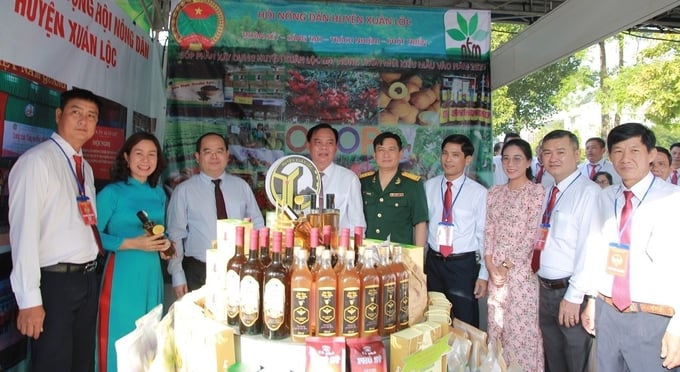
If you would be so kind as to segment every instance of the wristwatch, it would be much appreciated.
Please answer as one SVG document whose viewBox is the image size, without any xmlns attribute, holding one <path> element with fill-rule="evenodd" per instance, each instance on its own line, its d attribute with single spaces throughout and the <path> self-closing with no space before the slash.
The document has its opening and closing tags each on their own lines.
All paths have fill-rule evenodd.
<svg viewBox="0 0 680 372">
<path fill-rule="evenodd" d="M 506 261 L 503 261 L 501 265 L 503 267 L 507 269 L 511 269 L 510 268 L 507 264 Z"/>
</svg>

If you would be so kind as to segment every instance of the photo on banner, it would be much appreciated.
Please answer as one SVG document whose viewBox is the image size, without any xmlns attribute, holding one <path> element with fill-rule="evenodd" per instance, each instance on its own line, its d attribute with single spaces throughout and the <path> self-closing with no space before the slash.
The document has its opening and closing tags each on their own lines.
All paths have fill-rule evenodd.
<svg viewBox="0 0 680 372">
<path fill-rule="evenodd" d="M 203 133 L 213 131 L 224 134 L 229 140 L 230 160 L 229 171 L 243 177 L 259 193 L 263 190 L 266 171 L 277 159 L 289 154 L 304 154 L 307 130 L 320 122 L 330 123 L 339 131 L 337 162 L 358 174 L 374 168 L 372 141 L 382 131 L 393 131 L 403 137 L 404 153 L 400 166 L 427 179 L 440 173 L 439 148 L 444 137 L 458 132 L 471 138 L 476 150 L 468 174 L 488 186 L 492 179 L 492 142 L 490 96 L 490 12 L 472 10 L 403 8 L 340 4 L 330 10 L 325 4 L 237 2 L 225 0 L 177 1 L 171 17 L 166 91 L 168 104 L 165 151 L 169 159 L 167 189 L 172 188 L 198 171 L 193 155 L 195 140 Z"/>
</svg>

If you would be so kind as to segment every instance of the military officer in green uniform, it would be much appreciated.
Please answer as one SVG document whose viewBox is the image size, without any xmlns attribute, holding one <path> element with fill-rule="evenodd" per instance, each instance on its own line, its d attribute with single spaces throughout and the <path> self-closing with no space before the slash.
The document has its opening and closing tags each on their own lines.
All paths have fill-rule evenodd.
<svg viewBox="0 0 680 372">
<path fill-rule="evenodd" d="M 427 202 L 422 181 L 419 176 L 399 169 L 399 163 L 403 153 L 401 137 L 393 132 L 383 132 L 373 140 L 374 155 L 378 170 L 362 173 L 360 177 L 364 212 L 367 224 L 365 238 L 386 240 L 389 235 L 392 242 L 422 246 L 426 244 L 428 212 Z"/>
</svg>

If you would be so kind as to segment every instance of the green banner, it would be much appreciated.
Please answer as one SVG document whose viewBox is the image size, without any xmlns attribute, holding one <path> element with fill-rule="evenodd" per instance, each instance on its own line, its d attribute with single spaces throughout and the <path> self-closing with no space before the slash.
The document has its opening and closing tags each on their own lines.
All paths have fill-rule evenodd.
<svg viewBox="0 0 680 372">
<path fill-rule="evenodd" d="M 401 134 L 405 149 L 400 166 L 427 179 L 441 172 L 439 158 L 441 142 L 445 136 L 455 133 L 468 135 L 475 146 L 475 156 L 468 170 L 469 176 L 489 186 L 492 179 L 492 148 L 489 57 L 490 13 L 481 11 L 367 6 L 338 4 L 277 2 L 268 3 L 203 0 L 185 0 L 178 4 L 171 16 L 171 37 L 168 48 L 168 114 L 165 149 L 170 161 L 170 187 L 197 171 L 193 156 L 195 140 L 208 130 L 226 134 L 230 144 L 229 172 L 241 175 L 256 188 L 262 187 L 267 168 L 283 155 L 305 153 L 305 136 L 308 128 L 321 122 L 329 123 L 339 130 L 339 147 L 336 161 L 358 173 L 373 169 L 372 139 L 384 130 Z"/>
</svg>

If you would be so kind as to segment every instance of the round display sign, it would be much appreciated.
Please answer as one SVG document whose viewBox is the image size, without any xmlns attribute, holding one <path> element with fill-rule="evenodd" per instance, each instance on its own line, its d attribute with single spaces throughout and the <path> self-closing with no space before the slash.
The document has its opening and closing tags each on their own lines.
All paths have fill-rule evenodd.
<svg viewBox="0 0 680 372">
<path fill-rule="evenodd" d="M 304 195 L 318 194 L 320 190 L 321 180 L 320 173 L 311 160 L 301 155 L 289 155 L 276 160 L 271 166 L 266 174 L 265 187 L 268 198 L 272 204 L 280 206 L 288 206 L 293 208 L 295 204 L 299 204 L 302 209 L 308 208 L 310 203 L 311 198 L 305 198 Z"/>
</svg>

